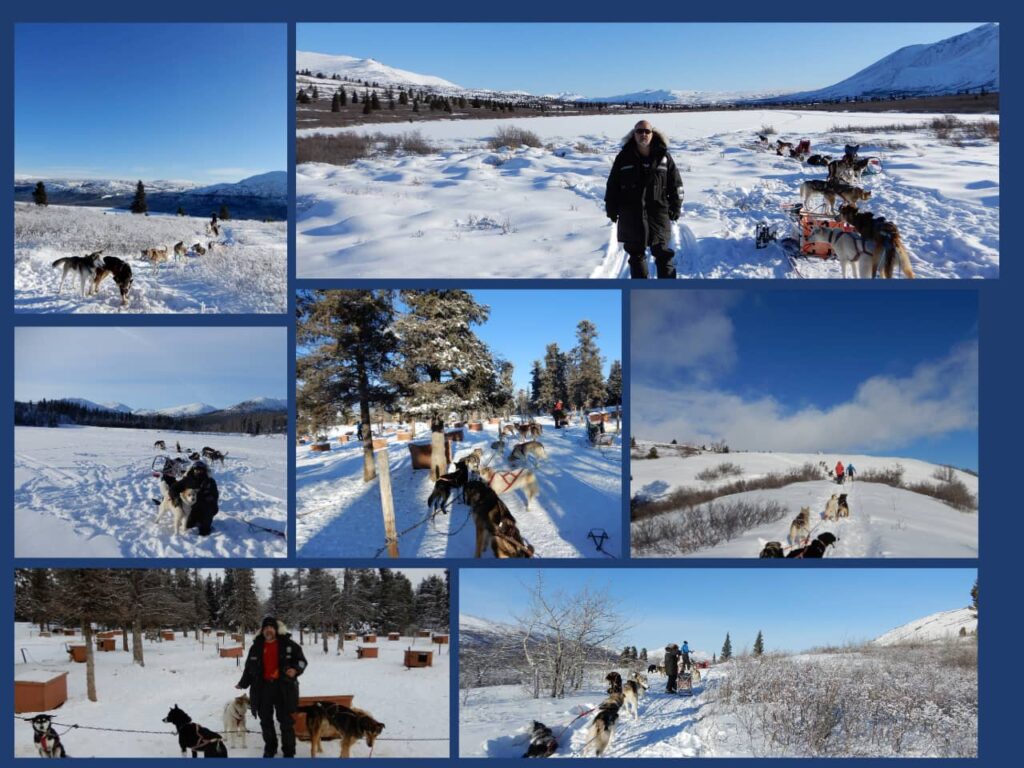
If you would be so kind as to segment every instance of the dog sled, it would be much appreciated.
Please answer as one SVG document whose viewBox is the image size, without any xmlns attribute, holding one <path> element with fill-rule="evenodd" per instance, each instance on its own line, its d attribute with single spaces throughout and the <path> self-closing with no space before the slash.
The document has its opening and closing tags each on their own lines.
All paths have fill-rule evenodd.
<svg viewBox="0 0 1024 768">
<path fill-rule="evenodd" d="M 812 242 L 810 238 L 813 230 L 822 228 L 855 233 L 856 229 L 842 220 L 837 214 L 809 211 L 801 203 L 783 206 L 783 211 L 790 219 L 792 223 L 789 233 L 783 237 L 779 237 L 778 225 L 770 225 L 766 222 L 758 223 L 755 234 L 755 248 L 760 249 L 766 248 L 774 242 L 782 248 L 794 269 L 798 259 L 816 259 L 827 260 L 834 257 L 832 245 L 827 242 Z"/>
</svg>

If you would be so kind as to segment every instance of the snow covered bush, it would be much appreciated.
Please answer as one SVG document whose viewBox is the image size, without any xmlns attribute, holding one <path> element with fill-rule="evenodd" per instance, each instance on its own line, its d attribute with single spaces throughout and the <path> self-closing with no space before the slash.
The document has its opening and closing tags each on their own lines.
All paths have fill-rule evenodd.
<svg viewBox="0 0 1024 768">
<path fill-rule="evenodd" d="M 506 147 L 515 149 L 524 146 L 538 148 L 544 146 L 539 136 L 535 133 L 527 129 L 515 126 L 500 127 L 496 130 L 495 134 L 488 142 L 487 146 L 491 149 L 497 150 Z"/>
<path fill-rule="evenodd" d="M 634 526 L 631 539 L 633 552 L 637 554 L 663 547 L 682 553 L 687 553 L 710 548 L 756 526 L 777 521 L 785 517 L 789 511 L 786 507 L 774 501 L 758 503 L 746 501 L 733 501 L 718 503 L 710 503 L 705 506 L 692 509 L 680 516 L 645 518 Z"/>
</svg>

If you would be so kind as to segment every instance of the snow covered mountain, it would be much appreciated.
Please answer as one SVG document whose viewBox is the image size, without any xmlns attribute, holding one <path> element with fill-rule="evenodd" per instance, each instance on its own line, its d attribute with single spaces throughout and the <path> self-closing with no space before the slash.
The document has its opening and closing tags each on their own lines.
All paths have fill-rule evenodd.
<svg viewBox="0 0 1024 768">
<path fill-rule="evenodd" d="M 420 74 L 388 66 L 371 58 L 359 58 L 342 55 L 331 55 L 312 52 L 296 51 L 296 66 L 298 70 L 309 70 L 315 74 L 336 75 L 361 81 L 365 80 L 382 84 L 412 85 L 426 87 L 460 89 L 457 84 L 436 76 Z"/>
<path fill-rule="evenodd" d="M 153 413 L 174 418 L 207 414 L 221 409 L 204 403 L 192 403 L 189 404 L 156 410 Z"/>
<path fill-rule="evenodd" d="M 601 103 L 617 103 L 642 102 L 699 106 L 721 104 L 730 104 L 778 96 L 782 91 L 740 92 L 667 89 L 646 89 L 629 93 L 602 97 L 578 97 L 573 100 Z"/>
<path fill-rule="evenodd" d="M 222 410 L 228 411 L 247 412 L 274 411 L 286 411 L 288 407 L 288 401 L 284 399 L 264 397 L 256 397 L 228 407 Z"/>
<path fill-rule="evenodd" d="M 121 403 L 114 402 L 101 404 L 82 398 L 62 398 L 63 401 L 71 403 L 90 410 L 131 413 L 132 409 L 128 406 Z"/>
<path fill-rule="evenodd" d="M 982 88 L 991 91 L 999 91 L 999 24 L 991 23 L 932 44 L 911 45 L 900 49 L 844 80 L 826 88 L 786 95 L 786 101 L 813 101 L 839 99 L 850 97 L 867 98 L 874 96 L 909 95 L 919 96 L 949 94 L 967 89 L 974 90 Z"/>
<path fill-rule="evenodd" d="M 117 402 L 100 404 L 81 398 L 60 398 L 61 401 L 72 403 L 91 410 L 129 413 L 139 416 L 152 416 L 157 415 L 178 418 L 197 416 L 219 412 L 247 412 L 286 411 L 289 403 L 285 399 L 266 397 L 257 397 L 223 408 L 200 402 L 158 409 L 134 409 L 127 405 Z"/>
<path fill-rule="evenodd" d="M 936 613 L 913 621 L 884 633 L 873 641 L 876 645 L 898 645 L 902 644 L 939 641 L 960 636 L 961 629 L 968 635 L 977 632 L 977 611 L 970 607 Z"/>
<path fill-rule="evenodd" d="M 188 190 L 185 194 L 192 196 L 221 196 L 228 195 L 240 197 L 255 197 L 284 199 L 287 195 L 287 175 L 285 171 L 273 171 L 245 178 L 238 182 L 232 183 L 221 183 Z"/>
</svg>

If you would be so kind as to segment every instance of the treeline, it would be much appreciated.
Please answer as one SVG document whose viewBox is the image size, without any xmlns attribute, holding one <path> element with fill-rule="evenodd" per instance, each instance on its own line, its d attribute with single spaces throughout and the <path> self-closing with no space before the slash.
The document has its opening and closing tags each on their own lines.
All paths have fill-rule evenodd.
<svg viewBox="0 0 1024 768">
<path fill-rule="evenodd" d="M 217 432 L 256 435 L 285 433 L 287 429 L 287 413 L 283 411 L 216 411 L 206 414 L 175 417 L 163 414 L 139 414 L 90 408 L 68 400 L 45 400 L 24 402 L 15 401 L 15 426 L 53 427 L 72 425 L 135 429 L 172 430 L 191 432 Z"/>
</svg>

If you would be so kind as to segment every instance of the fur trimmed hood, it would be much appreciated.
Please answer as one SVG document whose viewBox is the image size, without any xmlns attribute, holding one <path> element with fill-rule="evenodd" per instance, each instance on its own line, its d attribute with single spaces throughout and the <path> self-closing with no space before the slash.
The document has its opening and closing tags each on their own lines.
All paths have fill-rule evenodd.
<svg viewBox="0 0 1024 768">
<path fill-rule="evenodd" d="M 652 149 L 660 149 L 668 151 L 668 140 L 665 134 L 653 127 L 652 132 Z M 623 148 L 635 143 L 635 136 L 632 128 L 627 135 L 623 138 L 622 143 Z"/>
</svg>

